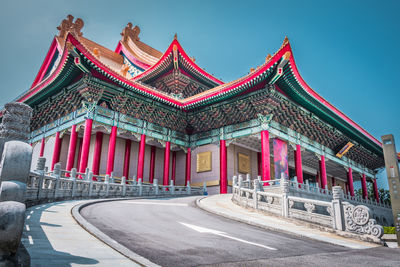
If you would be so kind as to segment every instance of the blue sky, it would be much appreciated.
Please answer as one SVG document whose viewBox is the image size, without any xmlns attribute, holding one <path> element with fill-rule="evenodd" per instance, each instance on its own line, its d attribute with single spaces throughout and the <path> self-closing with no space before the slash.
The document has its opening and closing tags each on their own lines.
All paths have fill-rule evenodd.
<svg viewBox="0 0 400 267">
<path fill-rule="evenodd" d="M 1 90 L 0 107 L 30 87 L 61 21 L 68 13 L 81 18 L 85 21 L 83 35 L 113 50 L 116 46 L 123 28 L 129 21 L 141 28 L 141 40 L 161 51 L 165 50 L 176 32 L 180 42 L 189 55 L 196 57 L 196 63 L 225 82 L 245 75 L 250 69 L 263 63 L 268 53 L 273 54 L 280 46 L 285 36 L 289 37 L 300 73 L 310 86 L 330 102 L 379 139 L 382 134 L 394 133 L 400 151 L 400 124 L 399 109 L 400 89 L 397 82 L 400 75 L 400 54 L 396 51 L 400 44 L 400 1 L 370 1 L 366 0 L 334 1 L 214 1 L 77 1 L 73 0 L 59 1 L 35 1 L 3 0 L 1 4 L 0 17 Z"/>
</svg>

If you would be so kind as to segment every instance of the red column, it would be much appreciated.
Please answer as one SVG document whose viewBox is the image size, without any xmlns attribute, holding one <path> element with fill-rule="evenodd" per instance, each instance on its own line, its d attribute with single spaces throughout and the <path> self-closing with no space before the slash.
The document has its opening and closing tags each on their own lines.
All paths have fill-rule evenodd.
<svg viewBox="0 0 400 267">
<path fill-rule="evenodd" d="M 262 154 L 261 152 L 257 152 L 257 164 L 258 172 L 258 176 L 261 176 L 262 174 L 262 162 L 261 157 L 262 159 Z"/>
<path fill-rule="evenodd" d="M 166 143 L 164 155 L 164 166 L 163 181 L 163 185 L 169 185 L 169 174 L 170 156 L 170 143 L 168 140 Z"/>
<path fill-rule="evenodd" d="M 227 154 L 226 141 L 224 140 L 220 140 L 220 194 L 226 194 L 227 192 Z"/>
<path fill-rule="evenodd" d="M 78 134 L 76 130 L 76 125 L 73 125 L 71 129 L 70 142 L 69 141 L 68 155 L 67 157 L 66 170 L 70 172 L 73 167 L 75 159 L 76 147 Z M 68 177 L 70 176 L 68 172 L 66 175 Z"/>
<path fill-rule="evenodd" d="M 296 150 L 294 151 L 295 165 L 296 174 L 297 178 L 297 182 L 302 184 L 303 182 L 303 177 L 302 164 L 302 160 L 301 149 L 300 145 L 297 144 L 296 146 Z"/>
<path fill-rule="evenodd" d="M 55 140 L 53 154 L 51 166 L 51 172 L 54 168 L 54 165 L 59 162 L 60 156 L 61 144 L 62 140 L 59 135 L 59 132 L 57 132 L 55 136 Z"/>
<path fill-rule="evenodd" d="M 44 136 L 41 140 L 41 144 L 39 156 L 42 157 L 43 157 L 44 153 L 45 145 L 45 139 Z"/>
<path fill-rule="evenodd" d="M 156 148 L 155 146 L 151 146 L 150 164 L 149 175 L 149 182 L 152 183 L 153 183 L 154 179 L 155 163 Z"/>
<path fill-rule="evenodd" d="M 376 200 L 378 203 L 380 202 L 379 193 L 377 185 L 377 183 L 376 179 L 373 179 L 373 180 L 374 196 Z"/>
<path fill-rule="evenodd" d="M 95 142 L 94 153 L 93 158 L 92 171 L 94 175 L 98 175 L 99 174 L 99 170 L 100 164 L 101 154 L 103 138 L 103 132 L 99 132 L 96 132 L 96 137 Z"/>
<path fill-rule="evenodd" d="M 112 126 L 109 143 L 108 152 L 107 163 L 106 174 L 111 175 L 111 172 L 113 172 L 114 163 L 115 155 L 115 151 L 117 132 L 117 128 L 116 126 Z"/>
<path fill-rule="evenodd" d="M 327 184 L 327 178 L 326 169 L 325 158 L 322 154 L 321 156 L 320 165 L 321 182 L 321 188 L 325 189 L 325 188 Z"/>
<path fill-rule="evenodd" d="M 143 133 L 141 136 L 139 147 L 138 160 L 137 175 L 137 179 L 138 181 L 140 177 L 141 178 L 143 182 L 144 158 L 145 160 L 145 143 L 146 137 Z"/>
<path fill-rule="evenodd" d="M 77 167 L 76 167 L 79 173 L 79 169 L 81 157 L 82 148 L 83 138 L 78 138 L 79 140 L 78 154 L 77 159 Z"/>
<path fill-rule="evenodd" d="M 172 156 L 172 166 L 171 179 L 173 180 L 174 186 L 175 184 L 176 168 L 176 151 L 173 151 Z"/>
<path fill-rule="evenodd" d="M 351 196 L 354 196 L 354 190 L 353 181 L 352 168 L 349 167 L 348 172 L 348 181 L 349 191 Z"/>
<path fill-rule="evenodd" d="M 367 201 L 368 197 L 368 193 L 366 179 L 366 175 L 364 174 L 362 174 L 361 182 L 362 184 L 362 189 L 363 199 L 366 199 Z"/>
<path fill-rule="evenodd" d="M 185 187 L 188 183 L 189 182 L 190 184 L 191 174 L 191 148 L 189 148 L 187 149 L 186 158 L 186 166 L 185 171 L 186 169 L 185 176 Z"/>
<path fill-rule="evenodd" d="M 81 156 L 79 168 L 79 172 L 84 173 L 85 173 L 87 167 L 88 161 L 89 151 L 90 143 L 92 128 L 93 120 L 91 119 L 86 119 L 85 123 L 84 138 L 83 136 L 82 147 Z"/>
<path fill-rule="evenodd" d="M 130 155 L 131 145 L 131 141 L 130 139 L 126 139 L 125 142 L 125 150 L 124 159 L 123 176 L 126 177 L 128 180 L 129 175 L 129 171 Z"/>
<path fill-rule="evenodd" d="M 261 154 L 262 168 L 262 179 L 263 181 L 267 181 L 271 179 L 270 174 L 270 155 L 269 136 L 269 132 L 266 130 L 262 130 L 264 131 L 261 131 Z"/>
</svg>

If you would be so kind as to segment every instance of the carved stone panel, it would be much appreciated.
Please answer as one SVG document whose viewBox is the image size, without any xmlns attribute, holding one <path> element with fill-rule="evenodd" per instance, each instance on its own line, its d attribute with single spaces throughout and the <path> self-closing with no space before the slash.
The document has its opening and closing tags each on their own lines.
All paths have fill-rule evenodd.
<svg viewBox="0 0 400 267">
<path fill-rule="evenodd" d="M 211 151 L 207 151 L 207 152 L 198 153 L 197 156 L 197 173 L 202 172 L 211 171 L 212 169 L 212 155 Z"/>
<path fill-rule="evenodd" d="M 251 156 L 247 155 L 241 153 L 238 153 L 238 172 L 246 174 L 251 173 L 251 164 L 250 157 Z"/>
</svg>

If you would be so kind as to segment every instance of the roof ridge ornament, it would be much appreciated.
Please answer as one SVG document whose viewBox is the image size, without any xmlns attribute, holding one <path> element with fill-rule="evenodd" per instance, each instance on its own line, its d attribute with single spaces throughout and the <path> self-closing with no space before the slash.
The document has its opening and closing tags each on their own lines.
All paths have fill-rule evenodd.
<svg viewBox="0 0 400 267">
<path fill-rule="evenodd" d="M 174 38 L 174 40 L 177 40 L 178 36 L 177 38 L 177 33 L 175 33 Z"/>
<path fill-rule="evenodd" d="M 130 21 L 125 28 L 123 30 L 121 34 L 122 37 L 123 35 L 123 40 L 124 42 L 127 41 L 128 36 L 129 37 L 134 41 L 140 41 L 139 35 L 140 33 L 140 28 L 136 25 L 134 28 L 133 25 Z"/>
<path fill-rule="evenodd" d="M 74 23 L 73 21 L 74 17 L 73 16 L 69 14 L 67 17 L 67 19 L 62 20 L 61 24 L 56 28 L 60 31 L 59 33 L 59 37 L 61 38 L 65 38 L 67 34 L 67 33 L 71 33 L 77 37 L 79 37 L 83 35 L 81 31 L 82 27 L 83 29 L 84 24 L 83 20 L 81 18 L 77 18 Z"/>
</svg>

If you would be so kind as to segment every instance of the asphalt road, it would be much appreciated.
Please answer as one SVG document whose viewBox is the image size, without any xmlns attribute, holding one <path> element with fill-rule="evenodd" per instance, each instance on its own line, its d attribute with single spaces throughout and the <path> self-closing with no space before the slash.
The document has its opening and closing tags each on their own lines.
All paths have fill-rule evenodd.
<svg viewBox="0 0 400 267">
<path fill-rule="evenodd" d="M 201 265 L 234 266 L 363 266 L 400 266 L 400 255 L 399 250 L 386 248 L 376 248 L 364 250 L 354 250 L 305 238 L 300 238 L 285 234 L 266 230 L 226 219 L 206 212 L 196 207 L 194 202 L 197 197 L 186 197 L 184 198 L 166 199 L 130 200 L 105 202 L 87 206 L 81 210 L 82 216 L 106 234 L 129 249 L 153 262 L 163 266 L 197 266 Z"/>
</svg>

